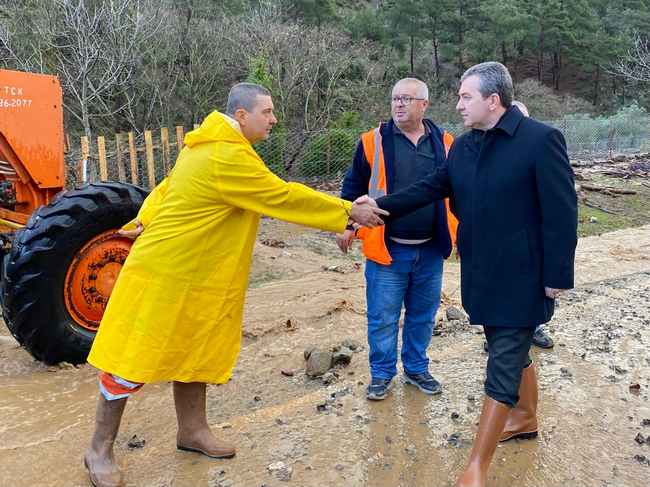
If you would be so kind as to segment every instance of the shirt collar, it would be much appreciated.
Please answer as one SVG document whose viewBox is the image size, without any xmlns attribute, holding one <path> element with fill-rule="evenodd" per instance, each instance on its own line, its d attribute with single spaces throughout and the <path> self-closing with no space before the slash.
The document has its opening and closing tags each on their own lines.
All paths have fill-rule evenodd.
<svg viewBox="0 0 650 487">
<path fill-rule="evenodd" d="M 393 134 L 402 134 L 403 136 L 403 133 L 399 128 L 397 124 L 393 121 Z M 428 136 L 430 132 L 430 130 L 427 124 L 426 119 L 423 119 L 424 131 L 424 135 Z"/>
</svg>

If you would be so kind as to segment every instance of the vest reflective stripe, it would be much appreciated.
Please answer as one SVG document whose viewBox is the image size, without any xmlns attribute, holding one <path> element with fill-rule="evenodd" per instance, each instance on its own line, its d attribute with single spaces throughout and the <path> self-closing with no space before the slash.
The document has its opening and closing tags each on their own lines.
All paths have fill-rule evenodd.
<svg viewBox="0 0 650 487">
<path fill-rule="evenodd" d="M 380 127 L 362 134 L 361 139 L 366 159 L 371 166 L 371 175 L 369 183 L 368 193 L 370 197 L 374 198 L 373 193 L 377 197 L 385 195 L 387 190 L 384 160 Z M 371 260 L 380 264 L 388 265 L 393 261 L 385 245 L 385 227 L 384 225 L 372 229 L 363 227 L 356 232 L 356 236 L 362 240 L 362 250 L 367 259 Z"/>
<path fill-rule="evenodd" d="M 386 195 L 387 189 L 385 166 L 380 127 L 378 127 L 361 135 L 361 141 L 366 159 L 371 166 L 371 175 L 367 194 L 374 199 Z M 363 227 L 357 231 L 356 236 L 362 240 L 362 249 L 366 258 L 383 265 L 389 265 L 392 260 L 385 243 L 385 225 L 371 229 Z M 450 211 L 448 199 L 445 198 L 448 226 L 453 247 L 456 242 L 456 230 L 459 223 Z M 444 131 L 443 140 L 446 154 L 454 141 L 452 135 Z"/>
<path fill-rule="evenodd" d="M 384 184 L 381 188 L 379 183 L 380 179 L 380 174 L 384 169 L 380 129 L 377 127 L 374 131 L 373 143 L 374 145 L 373 157 L 371 169 L 371 175 L 368 194 L 371 198 L 376 199 L 386 195 L 385 178 L 385 170 L 383 179 Z"/>
</svg>

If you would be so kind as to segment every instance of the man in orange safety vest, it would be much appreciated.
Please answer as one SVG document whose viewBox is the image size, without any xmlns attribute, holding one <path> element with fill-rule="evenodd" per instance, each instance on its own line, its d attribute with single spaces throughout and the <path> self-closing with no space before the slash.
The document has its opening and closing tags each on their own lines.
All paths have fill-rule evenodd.
<svg viewBox="0 0 650 487">
<path fill-rule="evenodd" d="M 413 385 L 426 394 L 437 394 L 441 392 L 441 384 L 430 374 L 427 353 L 440 300 L 443 260 L 449 256 L 454 245 L 457 222 L 448 210 L 448 204 L 441 200 L 403 218 L 394 220 L 388 225 L 371 229 L 362 228 L 356 232 L 351 227 L 337 237 L 337 243 L 343 252 L 347 252 L 354 236 L 362 240 L 363 252 L 367 260 L 365 269 L 366 285 L 369 355 L 371 380 L 367 390 L 367 399 L 380 400 L 385 398 L 396 374 L 398 333 L 402 305 L 405 309 L 401 354 L 405 382 Z M 426 84 L 414 78 L 404 78 L 394 85 L 391 97 L 391 120 L 361 135 L 353 162 L 344 179 L 341 197 L 352 201 L 365 194 L 375 198 L 400 190 L 421 179 L 444 161 L 454 138 L 424 117 L 428 104 L 428 89 Z"/>
</svg>

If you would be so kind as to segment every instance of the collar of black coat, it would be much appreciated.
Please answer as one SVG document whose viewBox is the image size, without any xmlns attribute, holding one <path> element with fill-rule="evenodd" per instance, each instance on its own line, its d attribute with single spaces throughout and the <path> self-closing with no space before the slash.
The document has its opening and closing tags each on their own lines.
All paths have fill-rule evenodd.
<svg viewBox="0 0 650 487">
<path fill-rule="evenodd" d="M 512 137 L 516 131 L 518 127 L 524 116 L 519 109 L 515 106 L 511 105 L 505 112 L 494 127 L 486 132 L 500 130 Z"/>
</svg>

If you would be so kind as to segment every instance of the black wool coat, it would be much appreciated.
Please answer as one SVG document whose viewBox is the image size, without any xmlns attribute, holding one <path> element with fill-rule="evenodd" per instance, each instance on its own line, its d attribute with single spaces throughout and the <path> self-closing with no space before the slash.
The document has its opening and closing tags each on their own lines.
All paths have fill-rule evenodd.
<svg viewBox="0 0 650 487">
<path fill-rule="evenodd" d="M 463 305 L 469 315 L 471 323 L 490 326 L 532 327 L 550 320 L 554 311 L 554 300 L 545 297 L 544 287 L 571 289 L 574 284 L 574 262 L 577 239 L 577 201 L 573 174 L 567 154 L 565 141 L 560 131 L 523 115 L 516 107 L 510 107 L 494 128 L 484 131 L 473 130 L 457 138 L 450 151 L 446 164 L 430 173 L 427 178 L 399 192 L 377 199 L 379 207 L 390 212 L 390 218 L 398 217 L 441 198 L 449 197 L 452 210 L 459 220 L 457 243 L 461 266 L 461 293 Z"/>
</svg>

